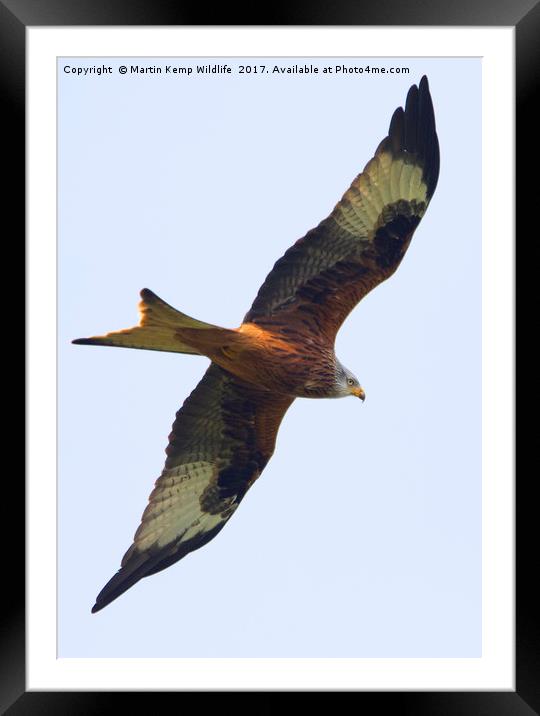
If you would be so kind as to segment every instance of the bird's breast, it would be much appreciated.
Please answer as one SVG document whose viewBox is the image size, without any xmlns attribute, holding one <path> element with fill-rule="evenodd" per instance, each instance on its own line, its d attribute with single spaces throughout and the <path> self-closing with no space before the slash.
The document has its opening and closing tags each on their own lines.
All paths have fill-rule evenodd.
<svg viewBox="0 0 540 716">
<path fill-rule="evenodd" d="M 309 341 L 290 340 L 289 338 L 251 323 L 241 325 L 235 332 L 237 337 L 234 342 L 224 345 L 216 355 L 212 356 L 213 360 L 240 378 L 267 390 L 303 397 L 313 397 L 313 388 L 320 385 L 321 391 L 325 391 L 334 374 L 335 362 L 332 350 L 326 350 L 321 346 L 312 345 Z"/>
</svg>

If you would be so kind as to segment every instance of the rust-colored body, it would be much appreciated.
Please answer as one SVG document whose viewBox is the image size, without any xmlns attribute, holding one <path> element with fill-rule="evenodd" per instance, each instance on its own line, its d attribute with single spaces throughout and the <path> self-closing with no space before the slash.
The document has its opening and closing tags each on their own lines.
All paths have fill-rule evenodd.
<svg viewBox="0 0 540 716">
<path fill-rule="evenodd" d="M 203 331 L 189 328 L 176 329 L 179 339 L 243 381 L 273 393 L 301 397 L 323 397 L 331 392 L 334 382 L 336 360 L 333 348 L 321 335 L 318 340 L 297 336 L 287 336 L 276 330 L 270 330 L 253 323 L 244 323 L 237 329 L 217 329 Z"/>
</svg>

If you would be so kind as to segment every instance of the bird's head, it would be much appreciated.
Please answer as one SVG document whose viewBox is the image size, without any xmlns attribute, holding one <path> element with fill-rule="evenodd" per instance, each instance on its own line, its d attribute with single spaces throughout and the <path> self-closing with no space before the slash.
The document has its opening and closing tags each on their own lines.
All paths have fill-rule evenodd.
<svg viewBox="0 0 540 716">
<path fill-rule="evenodd" d="M 365 399 L 365 393 L 359 381 L 351 371 L 338 362 L 336 369 L 336 391 L 337 397 L 345 397 L 351 395 L 360 398 L 363 402 Z"/>
</svg>

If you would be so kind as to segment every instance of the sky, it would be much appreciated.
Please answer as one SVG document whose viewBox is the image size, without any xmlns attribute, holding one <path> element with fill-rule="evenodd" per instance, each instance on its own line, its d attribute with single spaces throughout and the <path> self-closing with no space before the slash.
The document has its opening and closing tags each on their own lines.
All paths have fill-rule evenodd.
<svg viewBox="0 0 540 716">
<path fill-rule="evenodd" d="M 58 576 L 59 657 L 472 657 L 481 655 L 481 67 L 480 59 L 413 58 L 58 58 L 58 367 L 59 371 Z M 137 585 L 95 616 L 89 613 L 98 592 L 118 569 L 164 462 L 168 434 L 176 412 L 206 370 L 208 360 L 198 356 L 72 345 L 70 340 L 136 325 L 139 290 L 146 286 L 187 315 L 230 328 L 239 325 L 269 270 L 286 249 L 329 213 L 386 134 L 393 111 L 424 73 L 429 77 L 441 150 L 441 170 L 437 190 L 397 273 L 365 297 L 343 325 L 336 343 L 337 356 L 357 375 L 366 392 L 366 401 L 297 399 L 284 418 L 273 458 L 222 532 L 206 546 Z M 165 73 L 165 68 L 228 64 L 231 74 Z M 273 73 L 273 67 L 318 66 L 318 74 Z M 363 73 L 322 73 L 323 66 L 363 67 Z M 409 67 L 409 73 L 367 73 L 366 67 Z M 162 73 L 131 73 L 134 66 L 163 69 Z M 106 67 L 112 72 L 83 71 Z"/>
</svg>

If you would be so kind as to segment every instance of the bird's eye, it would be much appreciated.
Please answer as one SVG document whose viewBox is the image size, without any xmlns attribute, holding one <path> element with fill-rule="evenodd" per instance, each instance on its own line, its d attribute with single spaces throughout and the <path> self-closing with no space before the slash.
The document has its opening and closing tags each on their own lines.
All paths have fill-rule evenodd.
<svg viewBox="0 0 540 716">
<path fill-rule="evenodd" d="M 347 380 L 349 386 L 353 386 L 355 383 L 354 379 L 350 378 L 348 378 L 348 382 Z"/>
</svg>

